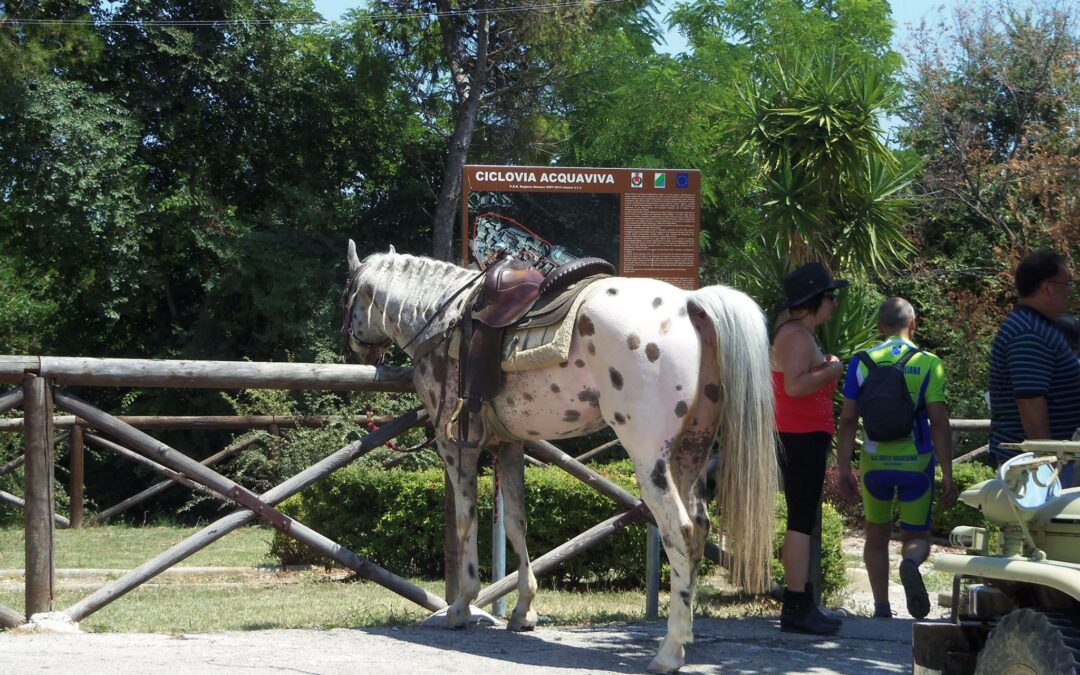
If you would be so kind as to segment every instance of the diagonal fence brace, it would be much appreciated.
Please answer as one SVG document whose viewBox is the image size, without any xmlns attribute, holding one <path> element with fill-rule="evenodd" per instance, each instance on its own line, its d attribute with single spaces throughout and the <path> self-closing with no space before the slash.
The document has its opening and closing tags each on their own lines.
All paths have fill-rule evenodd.
<svg viewBox="0 0 1080 675">
<path fill-rule="evenodd" d="M 86 420 L 108 434 L 125 442 L 164 465 L 187 475 L 197 482 L 239 503 L 285 533 L 324 555 L 355 571 L 361 576 L 372 580 L 433 611 L 445 607 L 445 601 L 397 576 L 275 509 L 271 504 L 231 480 L 204 466 L 131 426 L 66 393 L 56 391 L 55 402 L 57 406 Z"/>
</svg>

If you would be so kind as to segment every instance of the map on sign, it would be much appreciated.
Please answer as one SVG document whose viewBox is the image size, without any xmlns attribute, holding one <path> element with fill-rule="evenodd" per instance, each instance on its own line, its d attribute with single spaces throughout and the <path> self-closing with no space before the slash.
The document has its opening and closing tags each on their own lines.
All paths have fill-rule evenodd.
<svg viewBox="0 0 1080 675">
<path fill-rule="evenodd" d="M 613 263 L 623 276 L 657 278 L 687 289 L 698 287 L 698 245 L 700 198 L 700 172 L 685 170 L 488 166 L 467 165 L 464 173 L 462 208 L 462 258 L 466 265 L 482 268 L 505 252 L 530 262 L 545 272 L 578 257 L 599 257 Z"/>
</svg>

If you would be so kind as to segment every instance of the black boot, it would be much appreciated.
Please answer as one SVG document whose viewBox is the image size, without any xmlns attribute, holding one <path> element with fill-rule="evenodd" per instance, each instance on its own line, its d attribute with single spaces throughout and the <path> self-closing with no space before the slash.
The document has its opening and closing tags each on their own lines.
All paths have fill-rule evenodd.
<svg viewBox="0 0 1080 675">
<path fill-rule="evenodd" d="M 832 615 L 821 609 L 814 601 L 814 594 L 812 582 L 807 582 L 805 586 L 805 592 L 809 599 L 812 611 L 817 613 L 820 616 L 823 623 L 835 625 L 839 627 L 842 625 L 842 620 L 838 617 Z"/>
<path fill-rule="evenodd" d="M 785 632 L 796 632 L 820 635 L 829 635 L 838 632 L 839 625 L 825 623 L 820 614 L 813 608 L 812 596 L 804 592 L 795 592 L 789 588 L 785 589 L 783 605 L 780 621 L 781 630 Z"/>
</svg>

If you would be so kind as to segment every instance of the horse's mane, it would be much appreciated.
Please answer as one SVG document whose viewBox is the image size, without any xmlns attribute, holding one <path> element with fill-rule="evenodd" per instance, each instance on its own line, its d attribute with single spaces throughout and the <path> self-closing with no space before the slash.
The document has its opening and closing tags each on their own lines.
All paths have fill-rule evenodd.
<svg viewBox="0 0 1080 675">
<path fill-rule="evenodd" d="M 476 272 L 454 264 L 426 257 L 391 252 L 371 255 L 362 262 L 361 282 L 370 283 L 375 296 L 375 301 L 367 305 L 367 322 L 371 321 L 372 306 L 378 305 L 382 307 L 383 326 L 389 322 L 399 326 L 414 326 L 421 321 L 425 321 L 439 311 L 449 297 L 476 276 Z M 436 320 L 436 326 L 445 322 Z"/>
</svg>

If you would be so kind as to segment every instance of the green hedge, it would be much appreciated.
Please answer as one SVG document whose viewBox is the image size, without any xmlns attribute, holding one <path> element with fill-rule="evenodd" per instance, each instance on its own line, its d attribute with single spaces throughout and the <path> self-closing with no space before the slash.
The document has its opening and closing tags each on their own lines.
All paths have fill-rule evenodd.
<svg viewBox="0 0 1080 675">
<path fill-rule="evenodd" d="M 964 525 L 984 527 L 993 532 L 999 531 L 999 527 L 990 523 L 979 510 L 965 504 L 959 500 L 949 509 L 941 509 L 937 503 L 933 508 L 931 529 L 933 535 L 947 538 L 954 527 Z M 996 477 L 996 471 L 987 465 L 972 462 L 954 465 L 953 470 L 953 482 L 957 489 L 958 494 L 983 481 Z M 938 483 L 935 487 L 935 496 L 940 494 L 940 469 L 938 469 Z"/>
<path fill-rule="evenodd" d="M 403 471 L 351 467 L 331 476 L 324 484 L 283 503 L 283 511 L 398 575 L 441 578 L 444 559 L 443 470 Z M 526 474 L 528 532 L 527 545 L 533 559 L 619 512 L 615 503 L 556 468 L 528 468 Z M 618 585 L 643 584 L 645 563 L 645 525 L 636 524 L 613 536 L 590 551 L 562 565 L 549 582 L 606 582 Z M 482 579 L 490 579 L 492 496 L 492 478 L 489 474 L 478 481 L 478 545 Z M 272 553 L 286 563 L 315 562 L 307 548 L 279 534 L 272 543 Z M 603 466 L 598 471 L 619 486 L 637 493 L 629 461 Z M 512 570 L 517 562 L 508 543 L 508 568 Z"/>
<path fill-rule="evenodd" d="M 403 471 L 352 467 L 334 474 L 321 485 L 284 502 L 281 510 L 398 575 L 442 578 L 444 549 L 443 470 Z M 527 544 L 534 559 L 619 511 L 613 502 L 557 468 L 527 468 L 526 473 L 528 524 Z M 625 587 L 644 586 L 645 562 L 645 525 L 636 523 L 540 580 L 546 584 L 598 582 Z M 825 507 L 824 545 L 825 593 L 838 592 L 844 585 L 844 567 L 841 546 L 842 523 L 833 508 Z M 492 482 L 489 475 L 478 480 L 478 545 L 482 578 L 489 579 Z M 284 564 L 326 562 L 313 558 L 310 550 L 278 532 L 271 550 Z M 599 473 L 636 495 L 637 490 L 630 461 L 622 461 L 598 467 Z M 508 568 L 512 570 L 517 562 L 508 545 Z M 712 562 L 705 560 L 703 575 L 712 570 Z M 781 497 L 778 516 L 783 518 Z M 773 568 L 782 570 L 777 560 Z"/>
</svg>

